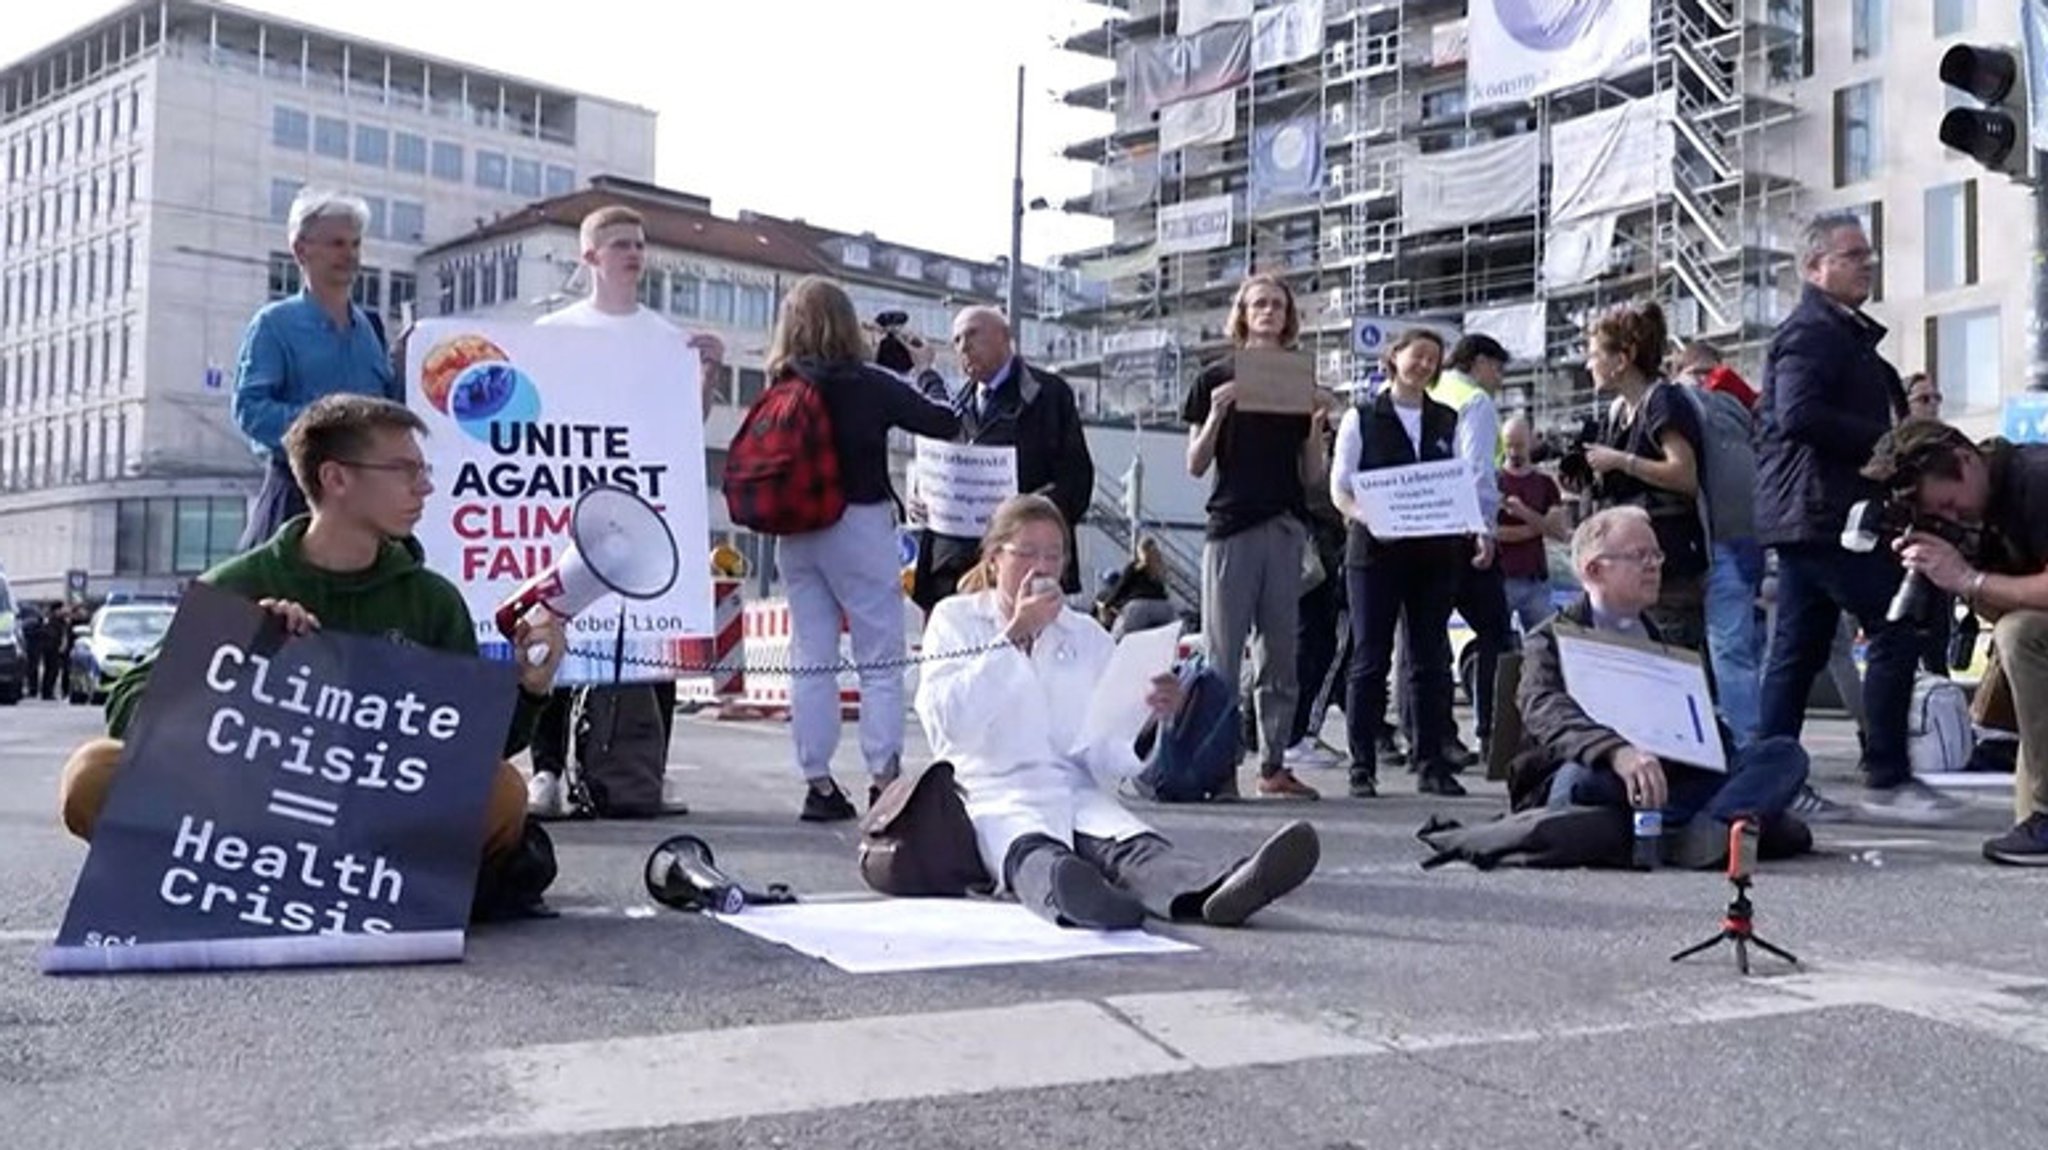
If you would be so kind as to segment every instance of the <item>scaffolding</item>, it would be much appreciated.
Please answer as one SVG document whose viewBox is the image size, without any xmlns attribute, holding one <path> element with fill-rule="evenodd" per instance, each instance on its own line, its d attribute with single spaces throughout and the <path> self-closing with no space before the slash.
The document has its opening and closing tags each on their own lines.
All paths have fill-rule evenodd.
<svg viewBox="0 0 2048 1150">
<path fill-rule="evenodd" d="M 1362 319 L 1461 327 L 1472 309 L 1531 303 L 1543 309 L 1543 355 L 1510 371 L 1504 407 L 1528 410 L 1542 426 L 1559 427 L 1593 411 L 1581 335 L 1589 317 L 1619 301 L 1654 298 L 1666 306 L 1674 337 L 1710 339 L 1740 364 L 1749 361 L 1795 294 L 1789 220 L 1800 201 L 1783 127 L 1799 113 L 1781 86 L 1798 76 L 1803 44 L 1795 6 L 1783 0 L 1653 0 L 1651 63 L 1628 72 L 1519 103 L 1471 109 L 1465 100 L 1464 0 L 1324 0 L 1323 48 L 1312 59 L 1252 72 L 1235 90 L 1237 132 L 1228 140 L 1160 154 L 1158 118 L 1133 107 L 1123 61 L 1128 48 L 1173 35 L 1179 13 L 1174 0 L 1127 0 L 1118 15 L 1064 42 L 1067 49 L 1119 61 L 1117 77 L 1068 94 L 1069 103 L 1107 110 L 1116 121 L 1106 134 L 1068 147 L 1066 156 L 1098 165 L 1096 191 L 1065 206 L 1112 220 L 1112 243 L 1084 260 L 1103 282 L 1102 294 L 1064 321 L 1101 332 L 1102 344 L 1171 345 L 1142 387 L 1119 388 L 1120 363 L 1074 362 L 1065 370 L 1101 377 L 1107 415 L 1169 416 L 1195 360 L 1223 352 L 1230 294 L 1248 271 L 1279 274 L 1295 289 L 1303 315 L 1303 348 L 1315 355 L 1322 382 L 1338 388 L 1365 384 L 1376 369 L 1374 349 L 1355 344 Z M 1557 124 L 1654 96 L 1673 101 L 1669 192 L 1615 213 L 1614 245 L 1601 274 L 1569 286 L 1547 286 L 1542 274 L 1551 208 L 1549 180 L 1540 177 L 1536 211 L 1431 231 L 1403 233 L 1403 167 L 1421 157 L 1532 132 L 1548 135 Z M 1251 142 L 1262 126 L 1312 112 L 1321 128 L 1322 190 L 1312 201 L 1255 206 L 1248 190 Z M 1155 220 L 1161 208 L 1228 193 L 1237 201 L 1231 244 L 1213 251 L 1158 255 Z"/>
</svg>

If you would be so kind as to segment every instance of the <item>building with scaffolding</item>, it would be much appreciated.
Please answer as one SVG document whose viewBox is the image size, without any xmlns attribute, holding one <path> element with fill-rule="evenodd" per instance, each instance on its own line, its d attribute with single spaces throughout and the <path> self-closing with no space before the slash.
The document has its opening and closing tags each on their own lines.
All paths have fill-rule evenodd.
<svg viewBox="0 0 2048 1150">
<path fill-rule="evenodd" d="M 1326 386 L 1367 384 L 1387 335 L 1409 323 L 1493 334 L 1516 354 L 1504 406 L 1529 409 L 1544 426 L 1561 426 L 1593 411 L 1579 346 L 1586 317 L 1613 302 L 1654 297 L 1667 307 L 1675 336 L 1711 339 L 1739 359 L 1756 348 L 1795 297 L 1793 213 L 1800 207 L 1794 86 L 1811 74 L 1812 17 L 1802 0 L 1620 0 L 1558 9 L 1602 21 L 1576 30 L 1591 47 L 1542 43 L 1541 3 L 1410 0 L 1125 0 L 1109 18 L 1065 40 L 1066 49 L 1115 61 L 1115 76 L 1068 94 L 1068 102 L 1108 112 L 1106 131 L 1065 151 L 1096 166 L 1092 193 L 1065 206 L 1112 220 L 1112 243 L 1077 262 L 1106 288 L 1100 307 L 1067 314 L 1069 324 L 1098 329 L 1102 356 L 1067 370 L 1100 376 L 1105 406 L 1166 419 L 1196 358 L 1221 353 L 1230 295 L 1248 271 L 1278 272 L 1295 288 L 1303 310 L 1303 339 Z"/>
</svg>

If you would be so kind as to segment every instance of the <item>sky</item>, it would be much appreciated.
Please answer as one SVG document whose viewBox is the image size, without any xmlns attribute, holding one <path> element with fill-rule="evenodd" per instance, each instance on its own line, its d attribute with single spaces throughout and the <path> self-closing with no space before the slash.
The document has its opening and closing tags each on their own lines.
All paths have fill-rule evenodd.
<svg viewBox="0 0 2048 1150">
<path fill-rule="evenodd" d="M 653 109 L 658 116 L 657 183 L 709 196 L 718 215 L 755 210 L 969 258 L 988 259 L 1008 253 L 1018 64 L 1026 66 L 1025 199 L 1058 202 L 1088 190 L 1088 167 L 1058 158 L 1065 144 L 1103 132 L 1107 115 L 1062 105 L 1055 93 L 1108 75 L 1108 63 L 1055 50 L 1054 39 L 1104 20 L 1107 10 L 1073 0 L 581 0 L 568 4 L 510 4 L 497 0 L 350 0 L 345 4 L 279 0 L 239 0 L 238 6 Z M 35 4 L 13 0 L 0 24 L 0 61 L 12 62 L 124 5 L 111 2 Z M 1104 243 L 1108 225 L 1089 218 L 1038 210 L 1025 219 L 1024 256 L 1034 263 Z M 574 15 L 546 21 L 527 17 L 543 10 Z"/>
</svg>

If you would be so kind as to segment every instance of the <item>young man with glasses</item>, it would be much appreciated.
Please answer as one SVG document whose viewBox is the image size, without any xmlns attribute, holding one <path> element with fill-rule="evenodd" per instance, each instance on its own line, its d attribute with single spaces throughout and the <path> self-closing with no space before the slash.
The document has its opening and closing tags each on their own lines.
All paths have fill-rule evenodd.
<svg viewBox="0 0 2048 1150">
<path fill-rule="evenodd" d="M 425 566 L 413 533 L 434 484 L 416 437 L 427 430 L 419 417 L 397 402 L 339 393 L 312 402 L 283 435 L 282 446 L 311 511 L 286 522 L 268 541 L 200 575 L 200 582 L 242 595 L 274 614 L 294 636 L 325 628 L 471 656 L 477 653 L 475 626 L 458 588 Z M 114 779 L 125 735 L 148 684 L 150 664 L 146 661 L 115 683 L 107 705 L 107 737 L 93 740 L 72 754 L 59 786 L 62 820 L 74 835 L 88 840 Z M 519 625 L 515 650 L 545 646 L 545 659 L 521 664 L 517 706 L 503 746 L 507 758 L 525 747 L 565 650 L 563 632 L 543 613 Z M 500 762 L 486 807 L 485 866 L 516 849 L 524 834 L 526 788 L 515 767 Z"/>
<path fill-rule="evenodd" d="M 1688 867 L 1717 866 L 1725 857 L 1729 822 L 1743 815 L 1760 820 L 1760 853 L 1781 857 L 1811 849 L 1811 832 L 1788 809 L 1806 780 L 1810 760 L 1796 740 L 1785 737 L 1760 739 L 1737 751 L 1725 728 L 1721 733 L 1728 771 L 1662 760 L 1587 714 L 1567 683 L 1556 637 L 1580 629 L 1662 641 L 1643 613 L 1657 602 L 1665 557 L 1646 511 L 1626 504 L 1599 512 L 1582 523 L 1572 537 L 1572 559 L 1586 593 L 1527 636 L 1517 700 L 1524 724 L 1523 745 L 1510 767 L 1510 793 L 1514 808 L 1585 806 L 1662 811 L 1665 823 L 1665 853 L 1672 864 Z"/>
</svg>

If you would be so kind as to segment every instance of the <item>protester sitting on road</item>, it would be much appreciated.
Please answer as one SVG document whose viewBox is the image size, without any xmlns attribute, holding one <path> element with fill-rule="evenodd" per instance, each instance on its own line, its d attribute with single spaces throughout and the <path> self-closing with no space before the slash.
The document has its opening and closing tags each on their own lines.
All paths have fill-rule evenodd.
<svg viewBox="0 0 2048 1150">
<path fill-rule="evenodd" d="M 413 533 L 433 480 L 414 434 L 427 431 L 422 419 L 402 405 L 380 398 L 338 393 L 312 402 L 284 433 L 282 446 L 311 511 L 288 521 L 265 543 L 198 576 L 200 581 L 255 601 L 295 636 L 326 628 L 352 634 L 383 636 L 441 651 L 476 656 L 475 626 L 457 587 L 425 567 Z M 59 785 L 62 822 L 71 833 L 88 841 L 116 775 L 124 737 L 147 688 L 151 667 L 147 660 L 115 682 L 106 705 L 108 737 L 91 740 L 72 753 Z M 508 758 L 525 747 L 564 653 L 564 635 L 549 615 L 540 614 L 519 624 L 513 649 L 523 652 L 544 645 L 545 659 L 519 665 L 519 697 L 503 750 Z M 519 772 L 507 762 L 498 763 L 486 809 L 483 857 L 486 871 L 521 845 L 525 831 L 526 787 Z"/>
<path fill-rule="evenodd" d="M 1122 569 L 1113 573 L 1096 600 L 1096 619 L 1117 638 L 1129 631 L 1149 629 L 1177 622 L 1179 617 L 1172 604 L 1166 582 L 1166 563 L 1156 537 L 1146 536 L 1140 540 L 1136 556 Z"/>
<path fill-rule="evenodd" d="M 1987 860 L 2012 865 L 2048 866 L 2048 445 L 2011 443 L 1994 438 L 1980 447 L 1954 428 L 1929 418 L 1906 421 L 1880 439 L 1863 473 L 1913 514 L 1917 526 L 1894 542 L 1905 568 L 1940 590 L 1958 596 L 1972 610 L 1995 622 L 1994 641 L 2010 693 L 2021 749 L 2014 789 L 2016 827 L 1983 847 Z M 1936 531 L 1975 543 L 1968 555 Z"/>
<path fill-rule="evenodd" d="M 1147 916 L 1231 927 L 1306 881 L 1319 860 L 1319 840 L 1311 824 L 1299 821 L 1286 824 L 1244 861 L 1220 866 L 1184 855 L 1119 803 L 1113 789 L 1141 769 L 1129 738 L 1088 746 L 1078 742 L 1096 692 L 1123 685 L 1102 683 L 1114 643 L 1094 619 L 1065 607 L 1057 579 L 1066 564 L 1067 524 L 1055 505 L 1045 497 L 1020 494 L 998 508 L 981 546 L 979 563 L 961 579 L 961 591 L 934 607 L 924 637 L 925 663 L 915 703 L 935 757 L 953 763 L 986 869 L 1033 912 L 1059 925 L 1095 929 L 1134 929 Z M 1182 698 L 1177 678 L 1156 678 L 1147 701 L 1155 715 L 1172 714 Z"/>
<path fill-rule="evenodd" d="M 1760 853 L 1779 857 L 1811 849 L 1811 832 L 1787 810 L 1807 778 L 1810 760 L 1797 741 L 1787 737 L 1763 738 L 1730 753 L 1725 774 L 1695 765 L 1664 761 L 1588 715 L 1566 681 L 1557 641 L 1561 629 L 1588 629 L 1662 642 L 1662 635 L 1645 614 L 1658 600 L 1664 555 L 1647 511 L 1627 505 L 1598 512 L 1580 525 L 1572 538 L 1572 559 L 1585 593 L 1526 638 L 1517 700 L 1524 727 L 1523 745 L 1510 767 L 1510 794 L 1514 808 L 1582 806 L 1662 810 L 1668 861 L 1683 867 L 1710 867 L 1725 860 L 1729 823 L 1742 815 L 1756 818 L 1761 832 Z M 1734 748 L 1727 730 L 1721 730 L 1722 746 Z"/>
</svg>

